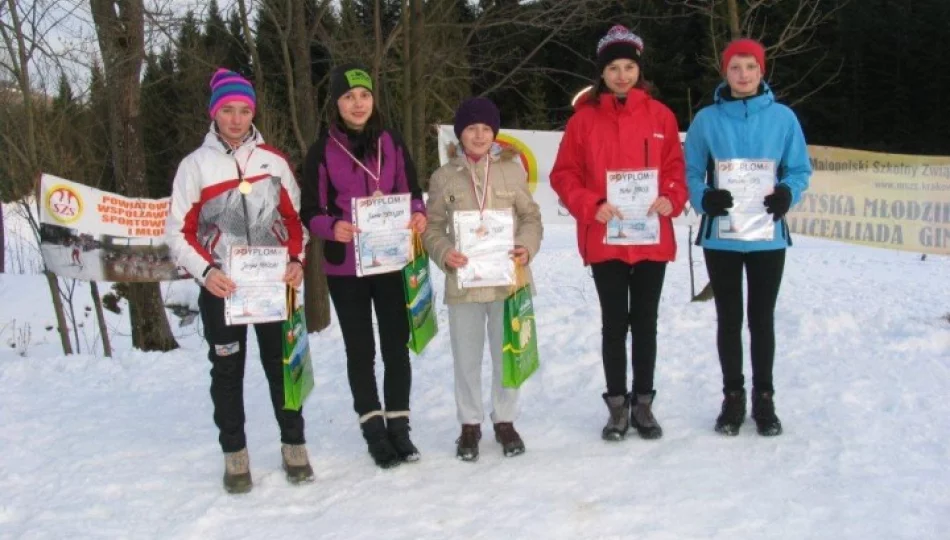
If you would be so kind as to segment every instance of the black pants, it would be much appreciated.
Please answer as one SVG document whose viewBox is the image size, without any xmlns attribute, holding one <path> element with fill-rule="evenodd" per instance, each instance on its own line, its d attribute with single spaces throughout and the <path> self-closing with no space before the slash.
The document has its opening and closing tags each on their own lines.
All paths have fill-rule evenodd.
<svg viewBox="0 0 950 540">
<path fill-rule="evenodd" d="M 644 261 L 631 265 L 622 261 L 612 260 L 591 265 L 594 280 L 600 302 L 602 317 L 602 356 L 608 395 L 614 396 L 627 394 L 626 373 L 626 338 L 629 327 L 633 335 L 632 351 L 633 391 L 638 394 L 647 394 L 653 391 L 657 349 L 656 338 L 658 307 L 665 275 L 666 262 Z"/>
<path fill-rule="evenodd" d="M 350 276 L 328 276 L 327 281 L 330 294 L 342 332 L 347 358 L 347 372 L 356 412 L 360 417 L 371 412 L 383 410 L 378 393 L 374 365 L 376 353 L 371 310 L 375 309 L 379 330 L 380 346 L 384 368 L 383 392 L 386 411 L 408 411 L 411 383 L 411 368 L 408 350 L 409 328 L 401 274 L 396 272 L 362 277 Z"/>
<path fill-rule="evenodd" d="M 745 253 L 719 250 L 704 249 L 706 266 L 714 294 L 718 321 L 717 344 L 723 379 L 724 391 L 744 390 L 742 337 L 743 307 L 743 266 L 746 273 L 748 284 L 748 325 L 751 337 L 751 359 L 754 390 L 761 392 L 774 392 L 772 376 L 775 349 L 774 312 L 784 269 L 786 249 Z"/>
<path fill-rule="evenodd" d="M 202 287 L 199 298 L 199 308 L 205 331 L 205 337 L 210 346 L 209 359 L 212 363 L 210 391 L 214 408 L 214 421 L 219 430 L 219 441 L 223 452 L 235 452 L 246 447 L 244 402 L 243 397 L 247 333 L 247 325 L 229 326 L 225 324 L 224 311 L 224 300 L 213 295 Z M 283 410 L 284 399 L 281 322 L 253 325 L 257 336 L 263 370 L 268 383 L 272 405 L 280 430 L 281 442 L 288 444 L 304 444 L 304 420 L 300 411 Z"/>
</svg>

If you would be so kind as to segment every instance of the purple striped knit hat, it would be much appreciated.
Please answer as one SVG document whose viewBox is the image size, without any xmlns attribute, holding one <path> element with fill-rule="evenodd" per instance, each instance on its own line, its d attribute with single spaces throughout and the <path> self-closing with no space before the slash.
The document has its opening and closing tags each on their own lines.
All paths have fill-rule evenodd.
<svg viewBox="0 0 950 540">
<path fill-rule="evenodd" d="M 256 109 L 256 94 L 250 82 L 238 73 L 220 67 L 211 78 L 210 85 L 212 92 L 209 104 L 209 114 L 213 120 L 217 112 L 225 103 L 239 101 L 249 105 L 253 113 Z"/>
</svg>

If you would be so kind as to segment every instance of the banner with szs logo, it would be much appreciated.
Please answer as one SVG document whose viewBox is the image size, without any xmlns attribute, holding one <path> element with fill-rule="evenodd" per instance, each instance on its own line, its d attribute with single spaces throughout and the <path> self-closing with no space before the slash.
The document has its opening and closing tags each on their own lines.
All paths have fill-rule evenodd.
<svg viewBox="0 0 950 540">
<path fill-rule="evenodd" d="M 41 252 L 47 267 L 59 276 L 91 281 L 128 282 L 148 282 L 172 280 L 187 277 L 173 262 L 164 239 L 165 223 L 170 207 L 170 199 L 143 199 L 129 198 L 93 188 L 44 173 L 41 178 L 39 211 Z"/>
</svg>

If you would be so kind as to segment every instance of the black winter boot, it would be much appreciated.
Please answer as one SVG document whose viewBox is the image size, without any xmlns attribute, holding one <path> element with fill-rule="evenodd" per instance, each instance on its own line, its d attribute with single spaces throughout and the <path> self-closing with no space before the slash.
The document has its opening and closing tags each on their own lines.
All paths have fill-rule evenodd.
<svg viewBox="0 0 950 540">
<path fill-rule="evenodd" d="M 661 438 L 663 433 L 661 428 L 652 412 L 652 405 L 656 392 L 652 391 L 651 393 L 645 394 L 637 394 L 636 399 L 631 408 L 631 423 L 642 439 L 656 439 Z"/>
<path fill-rule="evenodd" d="M 716 421 L 715 431 L 722 434 L 730 436 L 737 436 L 741 426 L 744 421 L 746 414 L 746 394 L 744 390 L 736 390 L 732 391 L 724 392 L 724 398 L 722 404 L 721 412 Z"/>
<path fill-rule="evenodd" d="M 609 396 L 606 392 L 602 396 L 608 408 L 609 414 L 608 420 L 602 431 L 602 439 L 606 441 L 620 441 L 624 439 L 629 427 L 629 423 L 628 416 L 630 404 L 630 395 Z"/>
<path fill-rule="evenodd" d="M 415 462 L 420 460 L 421 456 L 418 450 L 412 442 L 409 435 L 410 429 L 408 417 L 403 416 L 392 418 L 387 418 L 387 429 L 390 441 L 402 461 L 409 462 Z"/>
<path fill-rule="evenodd" d="M 361 429 L 368 446 L 368 451 L 372 457 L 377 466 L 384 469 L 388 469 L 397 466 L 401 461 L 400 457 L 390 441 L 383 416 L 380 412 L 361 422 Z"/>
<path fill-rule="evenodd" d="M 782 425 L 775 413 L 774 392 L 770 391 L 762 392 L 758 392 L 753 388 L 752 403 L 752 417 L 756 424 L 758 434 L 764 436 L 777 436 L 782 434 Z"/>
</svg>

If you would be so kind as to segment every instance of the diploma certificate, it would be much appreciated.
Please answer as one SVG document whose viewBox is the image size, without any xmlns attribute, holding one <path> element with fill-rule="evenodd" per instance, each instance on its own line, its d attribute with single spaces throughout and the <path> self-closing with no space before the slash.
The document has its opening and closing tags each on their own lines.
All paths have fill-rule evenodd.
<svg viewBox="0 0 950 540">
<path fill-rule="evenodd" d="M 354 237 L 354 248 L 356 256 L 356 273 L 359 277 L 399 271 L 410 261 L 412 231 L 409 227 L 411 212 L 410 208 L 411 198 L 410 194 L 394 194 L 353 199 L 352 208 L 353 223 L 361 230 Z"/>
<path fill-rule="evenodd" d="M 717 231 L 719 238 L 746 241 L 769 241 L 774 239 L 774 221 L 772 215 L 767 213 L 764 204 L 764 198 L 773 192 L 776 182 L 776 163 L 771 160 L 732 159 L 716 162 L 717 188 L 729 190 L 733 198 L 733 207 L 728 209 L 729 215 L 719 217 Z"/>
<path fill-rule="evenodd" d="M 607 171 L 607 201 L 621 213 L 623 219 L 613 218 L 606 225 L 605 245 L 654 245 L 660 243 L 660 223 L 658 214 L 648 215 L 649 209 L 658 197 L 658 169 L 643 169 L 641 170 L 619 170 Z"/>
<path fill-rule="evenodd" d="M 226 272 L 238 288 L 225 301 L 225 320 L 227 325 L 238 325 L 282 321 L 287 318 L 287 285 L 283 281 L 288 259 L 287 247 L 282 246 L 231 246 Z"/>
<path fill-rule="evenodd" d="M 468 258 L 468 264 L 456 270 L 459 288 L 465 288 L 496 286 L 510 286 L 515 284 L 514 262 L 509 252 L 514 248 L 514 219 L 511 209 L 504 210 L 468 211 L 453 211 L 453 222 L 455 237 L 455 249 Z"/>
</svg>

